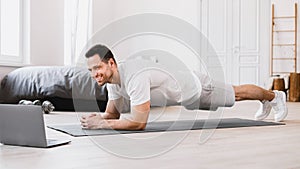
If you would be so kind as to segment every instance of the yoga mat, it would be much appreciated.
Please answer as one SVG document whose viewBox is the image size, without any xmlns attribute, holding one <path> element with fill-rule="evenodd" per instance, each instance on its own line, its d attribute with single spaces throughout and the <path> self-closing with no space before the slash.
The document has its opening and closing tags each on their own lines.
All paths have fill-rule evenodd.
<svg viewBox="0 0 300 169">
<path fill-rule="evenodd" d="M 49 125 L 48 128 L 63 132 L 75 137 L 84 136 L 102 135 L 123 134 L 135 133 L 154 132 L 172 131 L 191 130 L 207 129 L 220 128 L 235 128 L 242 127 L 261 126 L 284 125 L 284 123 L 278 123 L 262 121 L 258 121 L 245 119 L 233 118 L 228 118 L 224 119 L 211 119 L 191 120 L 173 121 L 169 121 L 151 122 L 147 124 L 145 130 L 139 131 L 120 130 L 102 129 L 92 130 L 86 129 L 82 129 L 80 124 L 76 124 L 54 125 Z"/>
</svg>

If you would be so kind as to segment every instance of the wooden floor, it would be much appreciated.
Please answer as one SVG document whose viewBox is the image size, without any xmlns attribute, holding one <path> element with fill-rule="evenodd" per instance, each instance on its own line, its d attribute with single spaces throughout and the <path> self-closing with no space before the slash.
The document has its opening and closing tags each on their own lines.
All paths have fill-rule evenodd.
<svg viewBox="0 0 300 169">
<path fill-rule="evenodd" d="M 71 144 L 47 149 L 1 145 L 0 146 L 0 169 L 82 169 L 86 168 L 90 169 L 97 168 L 109 169 L 154 168 L 176 168 L 180 169 L 195 168 L 235 168 L 264 169 L 268 168 L 273 169 L 293 169 L 300 168 L 300 103 L 288 103 L 289 113 L 284 125 L 276 126 L 253 127 L 211 130 L 180 131 L 164 133 L 145 133 L 121 135 L 86 137 L 73 137 L 50 129 L 46 129 L 49 138 L 66 139 L 72 139 Z M 180 107 L 170 107 L 166 109 L 153 109 L 150 116 L 150 120 L 172 120 L 181 119 L 210 118 L 222 116 L 222 118 L 230 118 L 234 117 L 238 118 L 253 119 L 254 114 L 258 107 L 258 103 L 255 101 L 238 102 L 233 108 L 227 108 L 222 111 L 212 113 L 204 111 L 185 111 L 180 112 Z M 55 112 L 45 116 L 46 124 L 78 123 L 78 118 L 80 114 L 69 112 Z M 268 117 L 267 121 L 272 121 L 272 114 Z"/>
</svg>

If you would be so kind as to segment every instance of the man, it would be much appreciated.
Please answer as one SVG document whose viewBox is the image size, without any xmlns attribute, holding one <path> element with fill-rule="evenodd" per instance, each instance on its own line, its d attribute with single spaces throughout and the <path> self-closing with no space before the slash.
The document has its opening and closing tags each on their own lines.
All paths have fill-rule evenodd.
<svg viewBox="0 0 300 169">
<path fill-rule="evenodd" d="M 104 128 L 126 130 L 143 130 L 146 126 L 151 106 L 178 105 L 182 105 L 189 109 L 209 109 L 213 110 L 221 106 L 232 106 L 235 101 L 246 100 L 259 100 L 263 103 L 261 108 L 255 115 L 256 120 L 263 120 L 268 116 L 272 108 L 274 109 L 275 119 L 276 122 L 284 120 L 288 112 L 286 105 L 286 96 L 284 92 L 278 91 L 269 91 L 254 85 L 246 85 L 234 86 L 213 81 L 208 76 L 195 72 L 180 71 L 176 72 L 156 63 L 140 59 L 131 59 L 118 66 L 111 51 L 106 46 L 100 45 L 94 45 L 86 54 L 88 67 L 92 77 L 97 81 L 98 85 L 102 85 L 107 84 L 108 94 L 109 99 L 105 112 L 100 114 L 93 113 L 87 116 L 82 116 L 81 123 L 84 128 L 95 129 Z M 119 119 L 122 112 L 122 106 L 130 99 L 131 111 L 131 117 L 128 119 Z"/>
</svg>

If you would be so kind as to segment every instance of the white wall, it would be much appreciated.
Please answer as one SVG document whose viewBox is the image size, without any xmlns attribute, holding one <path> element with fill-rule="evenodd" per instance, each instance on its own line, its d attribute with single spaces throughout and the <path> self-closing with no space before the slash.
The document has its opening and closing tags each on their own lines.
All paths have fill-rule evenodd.
<svg viewBox="0 0 300 169">
<path fill-rule="evenodd" d="M 178 17 L 190 23 L 200 29 L 206 24 L 206 20 L 201 20 L 201 11 L 202 13 L 201 4 L 205 1 L 195 0 L 185 3 L 181 0 L 163 0 L 165 1 L 157 0 L 128 0 L 124 1 L 120 0 L 102 0 L 94 2 L 94 24 L 93 28 L 94 32 L 98 31 L 99 29 L 113 21 L 124 17 L 136 14 L 153 12 L 156 13 L 163 13 Z M 227 77 L 229 83 L 239 84 L 248 83 L 253 83 L 262 86 L 267 81 L 269 74 L 269 59 L 271 26 L 271 7 L 269 3 L 270 1 L 275 4 L 276 15 L 293 15 L 294 6 L 294 2 L 298 2 L 299 0 L 271 0 L 266 3 L 259 3 L 264 5 L 257 5 L 262 9 L 257 9 L 256 12 L 257 16 L 264 18 L 258 18 L 258 23 L 256 23 L 258 30 L 251 30 L 256 26 L 249 27 L 252 32 L 258 31 L 257 34 L 261 40 L 253 38 L 249 35 L 249 43 L 255 40 L 255 44 L 258 44 L 257 48 L 259 53 L 257 55 L 247 53 L 247 57 L 251 55 L 251 64 L 241 65 L 248 68 L 240 74 L 234 75 L 242 70 L 228 69 L 226 71 Z M 144 41 L 136 39 L 136 40 L 127 41 L 127 45 L 115 48 L 114 52 L 117 58 L 122 58 L 135 50 L 140 50 L 139 46 L 150 46 L 151 41 L 144 40 Z M 221 3 L 216 1 L 213 8 L 217 10 L 226 10 L 227 5 L 220 5 Z M 211 22 L 215 25 L 222 23 L 222 17 L 227 17 L 219 15 L 220 20 L 216 19 Z M 228 45 L 228 41 L 226 41 L 226 49 L 231 49 L 237 44 Z M 243 22 L 247 22 L 247 17 L 238 24 L 243 24 Z M 231 64 L 232 60 L 228 60 L 223 63 Z M 238 1 L 232 0 L 234 1 L 226 1 L 234 4 Z M 300 63 L 298 58 L 298 70 L 300 70 Z M 236 27 L 241 28 L 242 25 L 235 25 Z M 215 29 L 222 29 L 222 27 L 215 27 Z M 243 14 L 244 9 L 240 9 L 243 11 L 238 14 Z M 255 74 L 251 70 L 255 68 Z M 233 23 L 227 23 L 224 25 L 229 25 Z M 243 26 L 247 31 L 248 27 Z M 233 19 L 236 14 L 233 13 Z M 235 32 L 232 26 L 233 34 Z M 244 47 L 241 45 L 240 50 Z M 283 64 L 284 67 L 289 65 Z M 240 2 L 246 3 L 244 0 Z M 248 45 L 253 46 L 254 43 Z M 175 52 L 180 54 L 180 51 Z M 300 27 L 299 22 L 298 23 L 298 27 Z M 216 38 L 217 41 L 221 39 Z M 174 51 L 179 50 L 175 48 Z M 229 36 L 233 37 L 234 34 Z M 185 53 L 182 50 L 181 53 Z"/>
<path fill-rule="evenodd" d="M 125 0 L 103 0 L 99 1 L 95 0 L 93 6 L 94 13 L 93 20 L 93 32 L 95 33 L 112 22 L 130 16 L 138 14 L 151 13 L 167 14 L 185 21 L 192 25 L 196 28 L 200 30 L 200 12 L 201 4 L 199 0 L 189 0 L 188 3 L 184 1 L 180 0 Z M 142 35 L 140 36 L 132 37 L 125 40 L 115 46 L 110 46 L 118 61 L 130 56 L 135 53 L 140 52 L 143 50 L 154 49 L 170 52 L 170 54 L 175 55 L 183 61 L 187 61 L 190 55 L 193 55 L 191 51 L 190 51 L 182 45 L 175 41 L 162 36 L 154 35 Z M 132 25 L 132 28 L 139 26 L 140 23 L 136 23 Z M 192 67 L 198 66 L 191 61 L 190 61 Z M 119 27 L 118 30 L 122 31 L 122 28 Z M 188 31 L 186 30 L 179 30 L 182 31 Z M 106 43 L 104 42 L 98 42 L 101 43 Z M 195 59 L 195 55 L 193 58 Z"/>
<path fill-rule="evenodd" d="M 30 12 L 31 17 L 30 34 L 31 34 L 30 39 L 31 42 L 30 47 L 30 61 L 32 65 L 64 65 L 64 0 L 31 0 L 31 14 Z"/>
<path fill-rule="evenodd" d="M 49 65 L 47 66 L 56 65 L 64 65 L 64 4 L 64 0 L 30 0 L 30 44 L 28 63 L 24 64 L 35 65 Z M 15 66 L 0 66 L 0 79 L 6 74 L 11 71 L 19 67 Z"/>
<path fill-rule="evenodd" d="M 94 32 L 111 22 L 118 19 L 136 14 L 149 13 L 161 13 L 168 14 L 173 16 L 178 17 L 188 22 L 198 28 L 200 27 L 200 22 L 199 18 L 200 12 L 200 0 L 189 0 L 188 3 L 184 1 L 180 0 L 163 0 L 165 1 L 157 0 L 125 0 L 127 1 L 121 0 L 94 0 L 93 4 L 94 8 L 94 26 L 93 28 Z"/>
<path fill-rule="evenodd" d="M 29 53 L 30 55 L 30 61 L 32 65 L 64 65 L 64 59 L 64 4 L 64 0 L 30 0 L 30 11 L 30 36 L 31 40 Z M 180 0 L 125 0 L 94 0 L 93 32 L 95 33 L 99 29 L 113 21 L 123 17 L 135 14 L 150 12 L 163 13 L 178 17 L 185 20 L 200 29 L 201 27 L 200 18 L 200 0 L 191 0 L 187 2 Z M 293 6 L 294 2 L 298 2 L 300 0 L 271 0 L 271 2 L 275 3 L 275 9 L 282 14 L 288 14 L 293 11 Z M 0 79 L 4 74 L 16 68 L 14 67 L 0 67 Z M 126 52 L 124 48 L 117 51 L 117 55 L 122 55 L 123 51 Z M 300 70 L 300 63 L 298 58 L 298 70 Z M 262 72 L 260 73 L 264 74 L 267 72 Z M 298 23 L 298 27 L 300 27 L 299 22 Z"/>
</svg>

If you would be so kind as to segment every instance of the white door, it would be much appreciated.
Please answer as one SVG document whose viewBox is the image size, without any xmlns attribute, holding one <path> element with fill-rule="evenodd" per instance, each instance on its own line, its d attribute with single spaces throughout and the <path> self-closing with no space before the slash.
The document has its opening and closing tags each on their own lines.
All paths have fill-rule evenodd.
<svg viewBox="0 0 300 169">
<path fill-rule="evenodd" d="M 202 31 L 207 37 L 213 46 L 222 65 L 213 65 L 216 66 L 223 66 L 226 82 L 236 85 L 243 84 L 254 84 L 262 86 L 268 77 L 269 65 L 269 40 L 270 36 L 269 32 L 270 28 L 270 0 L 259 1 L 261 0 L 202 0 L 202 6 L 201 27 Z M 212 56 L 212 60 L 216 56 Z"/>
</svg>

